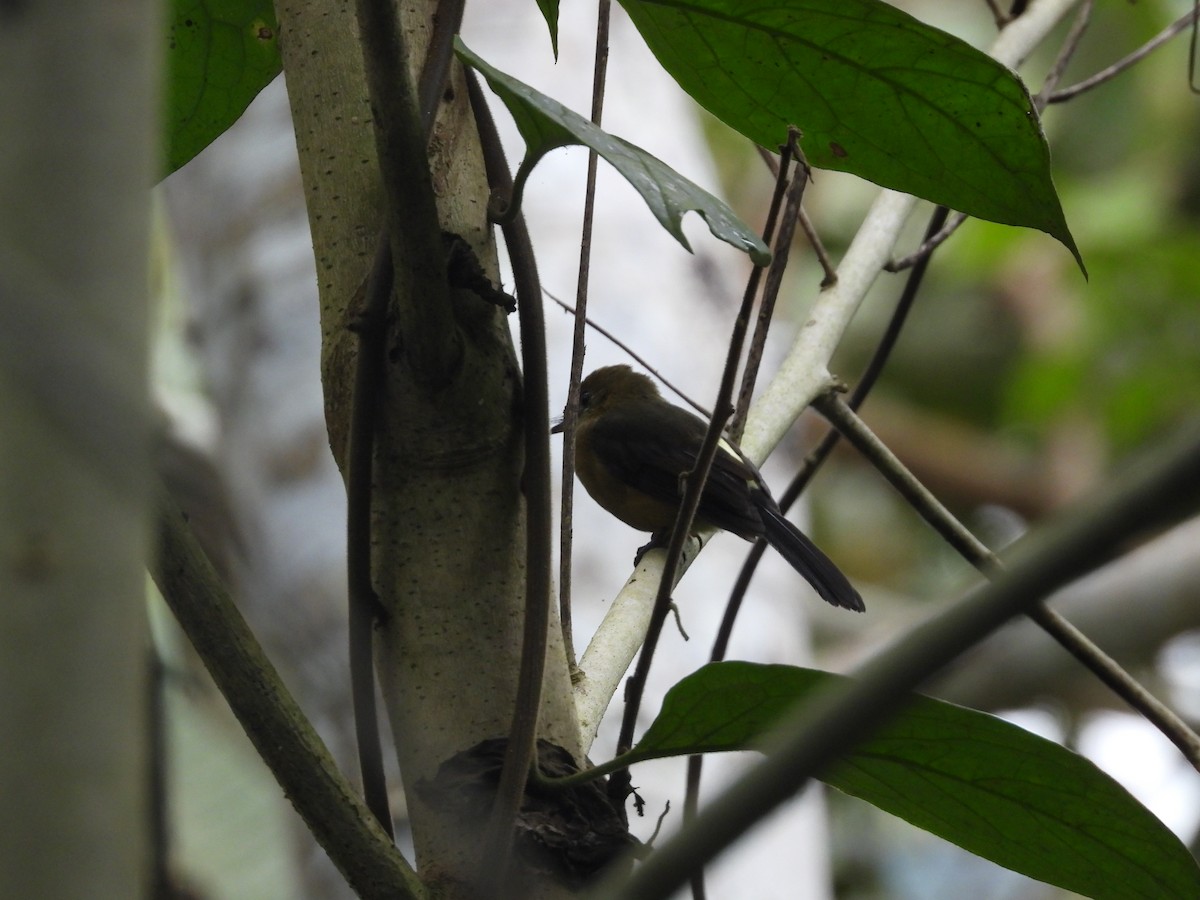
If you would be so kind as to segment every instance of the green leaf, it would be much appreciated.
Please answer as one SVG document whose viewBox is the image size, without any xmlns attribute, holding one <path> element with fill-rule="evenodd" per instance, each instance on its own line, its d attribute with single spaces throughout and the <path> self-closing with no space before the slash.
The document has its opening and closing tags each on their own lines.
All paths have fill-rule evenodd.
<svg viewBox="0 0 1200 900">
<path fill-rule="evenodd" d="M 749 254 L 755 265 L 767 265 L 771 253 L 757 233 L 739 219 L 727 205 L 680 175 L 655 157 L 622 139 L 609 134 L 553 99 L 488 65 L 456 38 L 456 53 L 463 62 L 480 72 L 508 108 L 526 144 L 526 153 L 514 179 L 513 209 L 518 207 L 524 183 L 536 162 L 547 152 L 568 145 L 583 145 L 594 150 L 622 174 L 638 191 L 662 226 L 686 248 L 691 249 L 681 227 L 682 216 L 689 210 L 695 210 L 703 217 L 714 236 Z"/>
<path fill-rule="evenodd" d="M 185 164 L 236 121 L 251 101 L 281 70 L 277 24 L 271 0 L 172 0 L 169 12 L 167 37 L 166 144 L 166 175 Z"/>
<path fill-rule="evenodd" d="M 558 0 L 537 0 L 538 5 L 547 23 L 552 43 L 552 49 L 556 62 L 558 57 L 558 32 L 559 4 Z"/>
<path fill-rule="evenodd" d="M 987 859 L 1031 877 L 1095 898 L 1191 898 L 1200 896 L 1200 868 L 1177 837 L 1115 781 L 1082 756 L 995 717 L 917 695 L 874 737 L 849 752 L 822 780 Z M 662 711 L 630 754 L 634 761 L 671 755 L 753 748 L 800 701 L 847 680 L 842 676 L 785 666 L 730 662 L 710 664 L 677 684 L 666 695 Z"/>
<path fill-rule="evenodd" d="M 853 173 L 878 184 L 918 196 L 993 222 L 1037 228 L 1060 240 L 1083 266 L 1050 177 L 1048 148 L 1027 90 L 1009 69 L 959 39 L 924 24 L 880 0 L 782 0 L 770 3 L 747 3 L 742 0 L 620 0 L 655 56 L 688 94 L 728 125 L 767 148 L 784 142 L 789 124 L 803 130 L 802 148 L 811 165 Z"/>
</svg>

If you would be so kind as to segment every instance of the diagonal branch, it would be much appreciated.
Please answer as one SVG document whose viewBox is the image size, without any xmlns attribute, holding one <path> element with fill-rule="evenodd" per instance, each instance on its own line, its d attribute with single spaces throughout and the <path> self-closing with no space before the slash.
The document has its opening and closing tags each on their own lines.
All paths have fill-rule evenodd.
<svg viewBox="0 0 1200 900">
<path fill-rule="evenodd" d="M 1140 61 L 1174 37 L 1196 21 L 1198 7 L 1194 7 L 1140 48 L 1089 77 L 1075 84 L 1057 91 L 1049 95 L 1046 101 L 1051 104 L 1065 102 L 1112 79 Z"/>
<path fill-rule="evenodd" d="M 936 499 L 839 398 L 831 394 L 818 399 L 814 405 L 888 480 L 923 519 L 966 559 L 988 578 L 995 579 L 1004 570 L 1000 559 L 968 530 Z M 1031 606 L 1027 613 L 1044 630 L 1098 678 L 1170 739 L 1196 769 L 1200 771 L 1200 737 L 1176 714 L 1157 699 L 1081 632 L 1043 604 Z"/>
<path fill-rule="evenodd" d="M 152 573 L 159 590 L 257 750 L 302 818 L 358 895 L 365 898 L 422 898 L 426 895 L 419 879 L 340 772 L 260 647 L 191 532 L 186 519 L 163 490 L 159 500 L 158 543 Z"/>
</svg>

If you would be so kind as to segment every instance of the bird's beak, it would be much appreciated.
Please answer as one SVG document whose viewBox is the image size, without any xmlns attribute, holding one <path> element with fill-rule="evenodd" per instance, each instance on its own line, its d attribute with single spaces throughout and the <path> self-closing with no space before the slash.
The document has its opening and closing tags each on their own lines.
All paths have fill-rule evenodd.
<svg viewBox="0 0 1200 900">
<path fill-rule="evenodd" d="M 563 432 L 564 426 L 564 419 L 562 415 L 552 418 L 550 433 L 553 434 L 559 434 Z"/>
</svg>

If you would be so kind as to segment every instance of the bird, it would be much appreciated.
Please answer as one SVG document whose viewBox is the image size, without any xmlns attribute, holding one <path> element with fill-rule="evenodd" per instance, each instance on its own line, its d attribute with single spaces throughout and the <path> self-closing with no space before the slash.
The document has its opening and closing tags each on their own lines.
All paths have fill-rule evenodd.
<svg viewBox="0 0 1200 900">
<path fill-rule="evenodd" d="M 582 381 L 576 429 L 576 473 L 589 494 L 601 507 L 631 527 L 654 534 L 653 545 L 674 523 L 684 491 L 684 475 L 693 469 L 709 426 L 703 419 L 664 400 L 651 378 L 621 364 L 596 369 Z M 707 479 L 695 519 L 697 526 L 725 530 L 747 540 L 764 539 L 809 582 L 821 598 L 834 606 L 861 612 L 866 608 L 860 595 L 834 563 L 782 513 L 757 469 L 722 440 Z M 561 423 L 552 430 L 562 431 Z"/>
</svg>

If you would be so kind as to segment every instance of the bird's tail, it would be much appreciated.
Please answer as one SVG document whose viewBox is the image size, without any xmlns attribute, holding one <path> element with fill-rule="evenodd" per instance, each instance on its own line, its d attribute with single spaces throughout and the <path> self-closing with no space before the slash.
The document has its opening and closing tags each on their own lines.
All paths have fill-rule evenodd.
<svg viewBox="0 0 1200 900">
<path fill-rule="evenodd" d="M 815 544 L 784 516 L 774 502 L 766 502 L 759 507 L 765 530 L 765 538 L 813 587 L 822 599 L 835 606 L 861 612 L 865 610 L 864 602 L 859 594 L 840 570 Z"/>
</svg>

